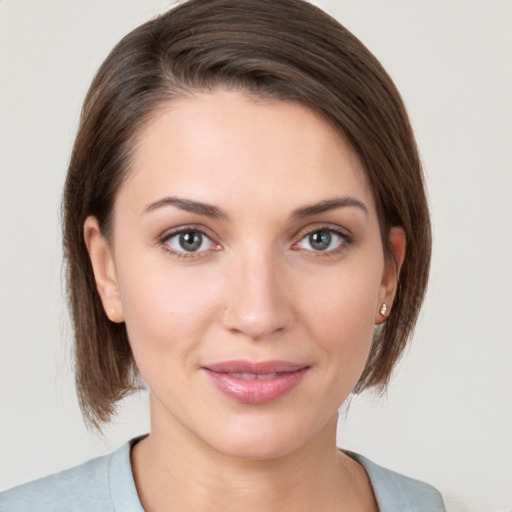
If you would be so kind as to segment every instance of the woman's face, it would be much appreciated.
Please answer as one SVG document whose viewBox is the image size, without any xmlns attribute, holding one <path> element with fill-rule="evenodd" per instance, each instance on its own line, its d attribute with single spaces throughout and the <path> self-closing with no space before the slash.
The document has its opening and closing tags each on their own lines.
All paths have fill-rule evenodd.
<svg viewBox="0 0 512 512">
<path fill-rule="evenodd" d="M 177 433 L 218 452 L 239 457 L 264 458 L 281 456 L 333 433 L 337 412 L 360 376 L 369 351 L 374 325 L 384 320 L 379 311 L 382 303 L 392 304 L 396 278 L 395 264 L 385 261 L 373 197 L 357 156 L 325 121 L 296 103 L 258 100 L 237 92 L 218 91 L 171 102 L 157 112 L 142 131 L 128 179 L 119 191 L 115 204 L 113 231 L 109 246 L 98 234 L 96 222 L 90 217 L 85 224 L 85 233 L 106 312 L 113 321 L 125 321 L 137 366 L 151 391 L 153 432 Z M 399 261 L 404 247 L 403 232 L 397 228 L 391 232 L 391 243 Z"/>
</svg>

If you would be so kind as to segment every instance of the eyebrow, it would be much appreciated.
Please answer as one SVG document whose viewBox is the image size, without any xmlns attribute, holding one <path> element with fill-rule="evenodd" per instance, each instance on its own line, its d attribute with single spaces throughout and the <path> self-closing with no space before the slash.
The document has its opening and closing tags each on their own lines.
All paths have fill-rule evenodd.
<svg viewBox="0 0 512 512">
<path fill-rule="evenodd" d="M 166 197 L 146 206 L 144 210 L 145 214 L 166 206 L 174 206 L 185 211 L 217 219 L 226 219 L 228 218 L 227 214 L 217 207 L 209 204 L 187 199 L 175 197 Z"/>
<path fill-rule="evenodd" d="M 366 214 L 368 214 L 368 209 L 366 205 L 359 200 L 349 196 L 336 198 L 323 201 L 304 207 L 295 210 L 292 214 L 292 218 L 300 219 L 340 208 L 349 207 L 355 207 L 361 209 Z"/>
<path fill-rule="evenodd" d="M 194 213 L 212 218 L 225 220 L 228 219 L 228 215 L 216 206 L 201 202 L 192 200 L 169 196 L 149 204 L 144 208 L 144 214 L 146 214 L 163 207 L 169 206 L 173 206 L 188 212 Z M 360 209 L 366 214 L 368 214 L 368 209 L 364 203 L 357 199 L 347 196 L 348 197 L 335 198 L 323 201 L 294 210 L 291 217 L 295 219 L 300 219 L 333 210 L 345 207 L 355 207 Z"/>
</svg>

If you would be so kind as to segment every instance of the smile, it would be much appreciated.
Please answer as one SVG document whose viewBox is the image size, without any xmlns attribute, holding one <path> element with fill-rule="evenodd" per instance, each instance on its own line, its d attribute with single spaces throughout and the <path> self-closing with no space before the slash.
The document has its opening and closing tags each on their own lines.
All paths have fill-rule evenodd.
<svg viewBox="0 0 512 512">
<path fill-rule="evenodd" d="M 261 380 L 265 380 L 274 378 L 279 375 L 281 375 L 282 374 L 276 372 L 267 374 L 257 374 L 245 372 L 241 372 L 243 373 L 233 373 L 232 376 L 235 377 L 246 380 L 254 380 L 252 379 Z"/>
<path fill-rule="evenodd" d="M 308 370 L 310 366 L 282 361 L 269 361 L 257 363 L 246 361 L 230 361 L 206 366 L 202 368 L 205 372 L 209 380 L 217 389 L 230 398 L 243 403 L 256 405 L 274 401 L 286 394 L 298 385 Z"/>
</svg>

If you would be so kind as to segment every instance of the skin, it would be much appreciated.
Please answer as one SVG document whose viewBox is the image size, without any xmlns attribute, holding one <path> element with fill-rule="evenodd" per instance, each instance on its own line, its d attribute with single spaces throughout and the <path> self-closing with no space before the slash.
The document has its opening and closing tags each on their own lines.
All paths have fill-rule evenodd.
<svg viewBox="0 0 512 512">
<path fill-rule="evenodd" d="M 357 381 L 368 356 L 374 325 L 386 320 L 379 312 L 382 303 L 392 304 L 405 247 L 404 231 L 394 227 L 388 235 L 395 261 L 385 259 L 375 206 L 361 163 L 346 142 L 320 117 L 298 104 L 254 99 L 240 92 L 217 91 L 171 102 L 159 109 L 141 132 L 129 175 L 115 201 L 113 231 L 108 241 L 100 235 L 96 219 L 88 217 L 84 229 L 98 288 L 107 315 L 114 322 L 125 322 L 136 363 L 150 390 L 152 433 L 132 450 L 132 467 L 142 504 L 147 511 L 192 510 L 233 510 L 378 510 L 365 470 L 336 448 L 337 411 Z M 220 392 L 205 376 L 204 365 L 238 359 L 254 361 L 281 360 L 308 365 L 308 370 L 298 385 L 279 399 L 263 404 L 244 404 Z M 185 252 L 175 229 L 205 233 L 199 250 Z M 311 235 L 320 231 L 332 235 L 326 250 L 318 250 Z M 193 211 L 177 199 L 204 203 L 220 211 Z M 306 208 L 341 198 L 345 201 L 321 212 Z"/>
</svg>

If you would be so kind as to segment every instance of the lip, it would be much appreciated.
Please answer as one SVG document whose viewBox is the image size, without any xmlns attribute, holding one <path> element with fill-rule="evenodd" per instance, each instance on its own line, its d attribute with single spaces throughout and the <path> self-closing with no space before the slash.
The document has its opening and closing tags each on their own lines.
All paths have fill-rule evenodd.
<svg viewBox="0 0 512 512">
<path fill-rule="evenodd" d="M 216 388 L 232 399 L 247 404 L 263 404 L 277 400 L 297 386 L 309 369 L 308 365 L 284 361 L 271 361 L 255 362 L 238 360 L 210 364 L 202 367 L 206 375 Z"/>
</svg>

